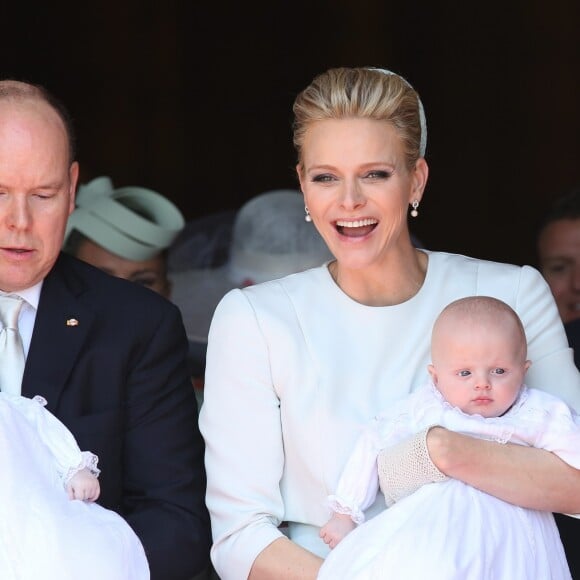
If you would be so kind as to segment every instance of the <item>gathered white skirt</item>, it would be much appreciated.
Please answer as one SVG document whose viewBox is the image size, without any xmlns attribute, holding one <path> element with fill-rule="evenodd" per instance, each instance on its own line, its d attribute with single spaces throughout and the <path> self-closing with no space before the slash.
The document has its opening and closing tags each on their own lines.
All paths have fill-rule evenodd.
<svg viewBox="0 0 580 580">
<path fill-rule="evenodd" d="M 95 503 L 68 499 L 59 470 L 66 467 L 68 455 L 73 467 L 78 460 L 80 451 L 68 430 L 35 401 L 19 397 L 12 397 L 1 394 L 0 399 L 0 578 L 10 580 L 148 580 L 150 576 L 147 560 L 141 542 L 122 516 Z M 55 462 L 55 450 L 59 456 Z"/>
<path fill-rule="evenodd" d="M 328 555 L 317 577 L 322 580 L 355 580 L 370 579 L 407 580 L 547 580 L 570 580 L 571 576 L 552 513 L 524 509 L 498 499 L 456 480 L 451 480 L 425 485 L 417 491 L 356 528 Z"/>
</svg>

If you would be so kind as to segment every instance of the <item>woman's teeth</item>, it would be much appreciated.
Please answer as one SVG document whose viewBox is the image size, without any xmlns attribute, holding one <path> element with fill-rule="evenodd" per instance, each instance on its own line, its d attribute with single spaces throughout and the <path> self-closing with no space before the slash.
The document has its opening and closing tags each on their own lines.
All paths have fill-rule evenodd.
<svg viewBox="0 0 580 580">
<path fill-rule="evenodd" d="M 359 220 L 351 221 L 341 220 L 337 220 L 337 226 L 341 227 L 350 228 L 355 228 L 373 225 L 379 222 L 378 220 L 369 218 Z"/>
</svg>

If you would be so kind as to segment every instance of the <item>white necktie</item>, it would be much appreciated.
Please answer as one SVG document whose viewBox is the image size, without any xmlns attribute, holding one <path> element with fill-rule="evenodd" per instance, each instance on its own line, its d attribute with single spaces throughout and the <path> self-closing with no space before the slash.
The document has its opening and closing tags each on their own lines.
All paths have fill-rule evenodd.
<svg viewBox="0 0 580 580">
<path fill-rule="evenodd" d="M 0 294 L 0 388 L 2 392 L 20 395 L 25 361 L 23 346 L 18 327 L 18 317 L 24 301 L 19 296 L 13 295 Z"/>
</svg>

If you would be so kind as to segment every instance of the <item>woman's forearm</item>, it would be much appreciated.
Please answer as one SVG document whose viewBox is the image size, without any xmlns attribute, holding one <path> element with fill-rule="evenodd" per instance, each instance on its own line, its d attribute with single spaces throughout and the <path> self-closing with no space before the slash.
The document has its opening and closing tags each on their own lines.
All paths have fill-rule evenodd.
<svg viewBox="0 0 580 580">
<path fill-rule="evenodd" d="M 303 580 L 316 579 L 323 560 L 284 537 L 276 540 L 266 547 L 257 557 L 250 571 L 248 580 Z"/>
<path fill-rule="evenodd" d="M 580 471 L 570 466 L 553 453 L 540 449 L 513 444 L 501 444 L 456 433 L 435 426 L 429 432 L 427 442 L 431 459 L 442 472 L 449 476 L 462 481 L 493 496 L 522 507 L 539 510 L 575 514 L 580 513 Z"/>
</svg>

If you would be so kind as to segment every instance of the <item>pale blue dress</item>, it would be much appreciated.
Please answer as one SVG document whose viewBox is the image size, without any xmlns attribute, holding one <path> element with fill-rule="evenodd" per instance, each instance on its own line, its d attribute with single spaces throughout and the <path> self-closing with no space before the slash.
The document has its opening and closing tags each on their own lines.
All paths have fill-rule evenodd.
<svg viewBox="0 0 580 580">
<path fill-rule="evenodd" d="M 430 361 L 430 335 L 434 320 L 448 302 L 470 295 L 492 295 L 511 305 L 523 321 L 528 341 L 528 356 L 533 362 L 526 376 L 528 386 L 548 390 L 580 411 L 580 379 L 553 296 L 541 274 L 534 268 L 495 263 L 443 252 L 428 252 L 428 266 L 425 281 L 417 294 L 404 303 L 382 307 L 367 306 L 354 301 L 335 284 L 326 265 L 277 280 L 229 292 L 215 310 L 209 336 L 203 405 L 200 414 L 200 427 L 206 443 L 207 502 L 212 522 L 212 562 L 222 580 L 246 580 L 257 555 L 283 534 L 278 525 L 288 521 L 287 532 L 293 541 L 323 558 L 330 552 L 319 536 L 319 528 L 329 519 L 326 499 L 335 487 L 362 425 L 424 385 L 428 379 L 427 366 Z M 380 494 L 367 511 L 368 518 L 385 508 Z"/>
</svg>

